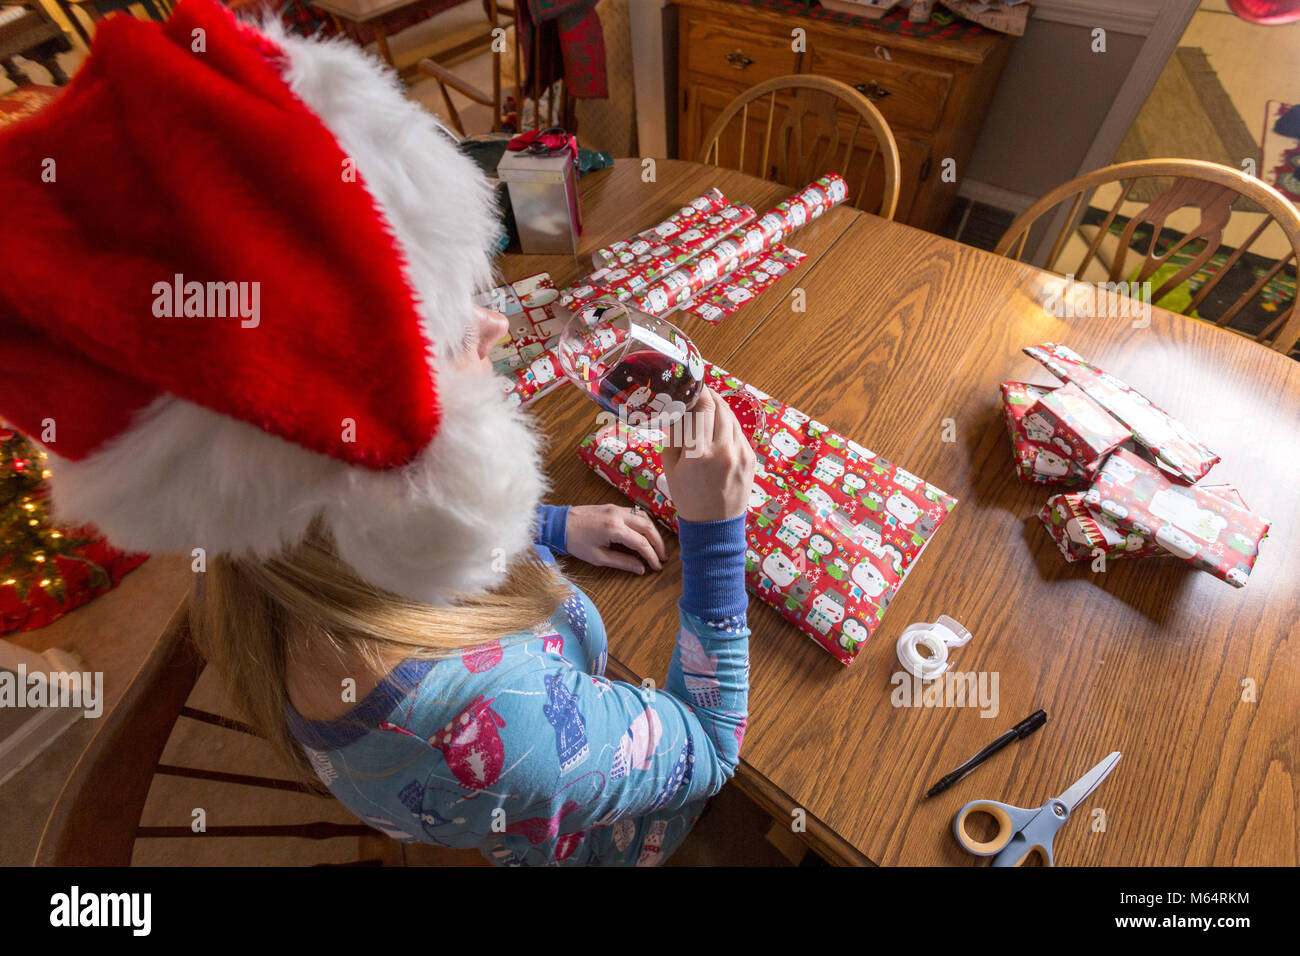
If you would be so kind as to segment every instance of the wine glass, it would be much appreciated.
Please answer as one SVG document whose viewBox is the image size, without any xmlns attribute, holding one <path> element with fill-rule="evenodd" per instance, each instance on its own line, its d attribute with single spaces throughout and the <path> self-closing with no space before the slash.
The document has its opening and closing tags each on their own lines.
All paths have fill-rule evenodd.
<svg viewBox="0 0 1300 956">
<path fill-rule="evenodd" d="M 675 425 L 696 403 L 703 388 L 704 362 L 695 344 L 671 323 L 610 298 L 593 301 L 576 310 L 562 332 L 557 349 L 560 365 L 567 378 L 605 410 L 632 428 L 663 431 Z"/>
</svg>

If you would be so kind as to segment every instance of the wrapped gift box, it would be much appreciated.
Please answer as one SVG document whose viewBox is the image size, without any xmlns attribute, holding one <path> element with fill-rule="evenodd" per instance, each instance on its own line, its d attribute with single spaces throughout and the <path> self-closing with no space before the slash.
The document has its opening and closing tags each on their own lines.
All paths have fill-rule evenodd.
<svg viewBox="0 0 1300 956">
<path fill-rule="evenodd" d="M 1017 475 L 1021 482 L 1050 485 L 1083 486 L 1090 481 L 1093 473 L 1070 460 L 1053 441 L 1052 429 L 1040 420 L 1028 421 L 1028 412 L 1051 390 L 1038 386 L 1016 382 L 1004 382 L 1000 387 L 1005 421 L 1010 436 Z"/>
<path fill-rule="evenodd" d="M 1096 557 L 1098 548 L 1108 560 L 1125 557 L 1147 557 L 1170 556 L 1169 552 L 1153 540 L 1135 531 L 1122 532 L 1110 517 L 1087 504 L 1082 493 L 1062 493 L 1050 498 L 1037 515 L 1068 561 L 1089 560 Z M 1230 483 L 1202 486 L 1204 490 L 1248 510 L 1244 500 Z"/>
<path fill-rule="evenodd" d="M 1103 408 L 1086 395 L 1077 385 L 1068 384 L 1043 394 L 1027 412 L 1024 419 L 1026 427 L 1035 427 L 1039 432 L 1051 432 L 1051 443 L 1056 446 L 1061 454 L 1085 471 L 1095 471 L 1100 459 L 1130 437 L 1130 431 L 1122 426 Z"/>
<path fill-rule="evenodd" d="M 1148 450 L 1158 459 L 1162 467 L 1184 484 L 1192 484 L 1204 477 L 1220 458 L 1193 436 L 1187 428 L 1118 378 L 1083 360 L 1077 353 L 1063 345 L 1048 343 L 1042 346 L 1024 348 L 1025 352 L 1066 382 L 1075 384 L 1130 431 L 1134 441 Z"/>
<path fill-rule="evenodd" d="M 1088 510 L 1083 500 L 1083 492 L 1052 495 L 1037 515 L 1068 561 L 1090 560 L 1096 557 L 1099 550 L 1108 559 L 1124 557 L 1151 557 L 1167 554 L 1164 549 L 1135 532 L 1123 533 L 1105 515 L 1097 515 Z"/>
<path fill-rule="evenodd" d="M 1238 587 L 1244 586 L 1254 565 L 1259 546 L 1268 531 L 1269 522 L 1228 498 L 1199 485 L 1188 486 L 1171 478 L 1162 468 L 1123 447 L 1110 454 L 1083 500 L 1091 508 L 1111 519 L 1120 531 L 1136 533 L 1157 543 L 1166 551 Z"/>
</svg>

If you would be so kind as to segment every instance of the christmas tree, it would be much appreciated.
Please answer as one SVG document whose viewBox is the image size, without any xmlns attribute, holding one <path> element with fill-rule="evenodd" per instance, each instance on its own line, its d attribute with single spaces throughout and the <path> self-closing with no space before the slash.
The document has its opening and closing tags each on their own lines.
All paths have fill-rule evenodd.
<svg viewBox="0 0 1300 956">
<path fill-rule="evenodd" d="M 38 587 L 61 605 L 68 601 L 68 585 L 56 558 L 79 562 L 85 566 L 90 587 L 100 589 L 112 586 L 109 575 L 102 566 L 76 552 L 96 542 L 96 538 L 61 529 L 50 522 L 46 481 L 50 476 L 46 454 L 38 449 L 23 435 L 0 424 L 0 584 L 15 588 L 19 601 L 28 602 L 33 587 Z"/>
</svg>

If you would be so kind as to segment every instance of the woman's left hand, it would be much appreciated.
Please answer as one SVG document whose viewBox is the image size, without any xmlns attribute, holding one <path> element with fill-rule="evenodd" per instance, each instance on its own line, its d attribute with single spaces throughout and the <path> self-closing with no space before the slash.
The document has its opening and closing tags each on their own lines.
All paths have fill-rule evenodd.
<svg viewBox="0 0 1300 956">
<path fill-rule="evenodd" d="M 592 565 L 616 568 L 643 575 L 647 566 L 660 571 L 666 554 L 663 541 L 652 519 L 643 511 L 612 505 L 572 506 L 568 513 L 566 527 L 566 549 L 568 553 Z"/>
</svg>

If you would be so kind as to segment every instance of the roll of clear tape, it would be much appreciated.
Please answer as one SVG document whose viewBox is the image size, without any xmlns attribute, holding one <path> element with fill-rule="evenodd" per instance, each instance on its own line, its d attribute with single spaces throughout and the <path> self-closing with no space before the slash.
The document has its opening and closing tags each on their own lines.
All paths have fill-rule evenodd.
<svg viewBox="0 0 1300 956">
<path fill-rule="evenodd" d="M 924 681 L 934 679 L 950 669 L 949 649 L 966 644 L 972 638 L 970 632 L 953 619 L 942 614 L 936 622 L 912 624 L 901 633 L 896 646 L 897 655 L 902 666 L 910 673 Z M 923 656 L 918 649 L 922 646 L 929 650 L 930 656 Z"/>
</svg>

